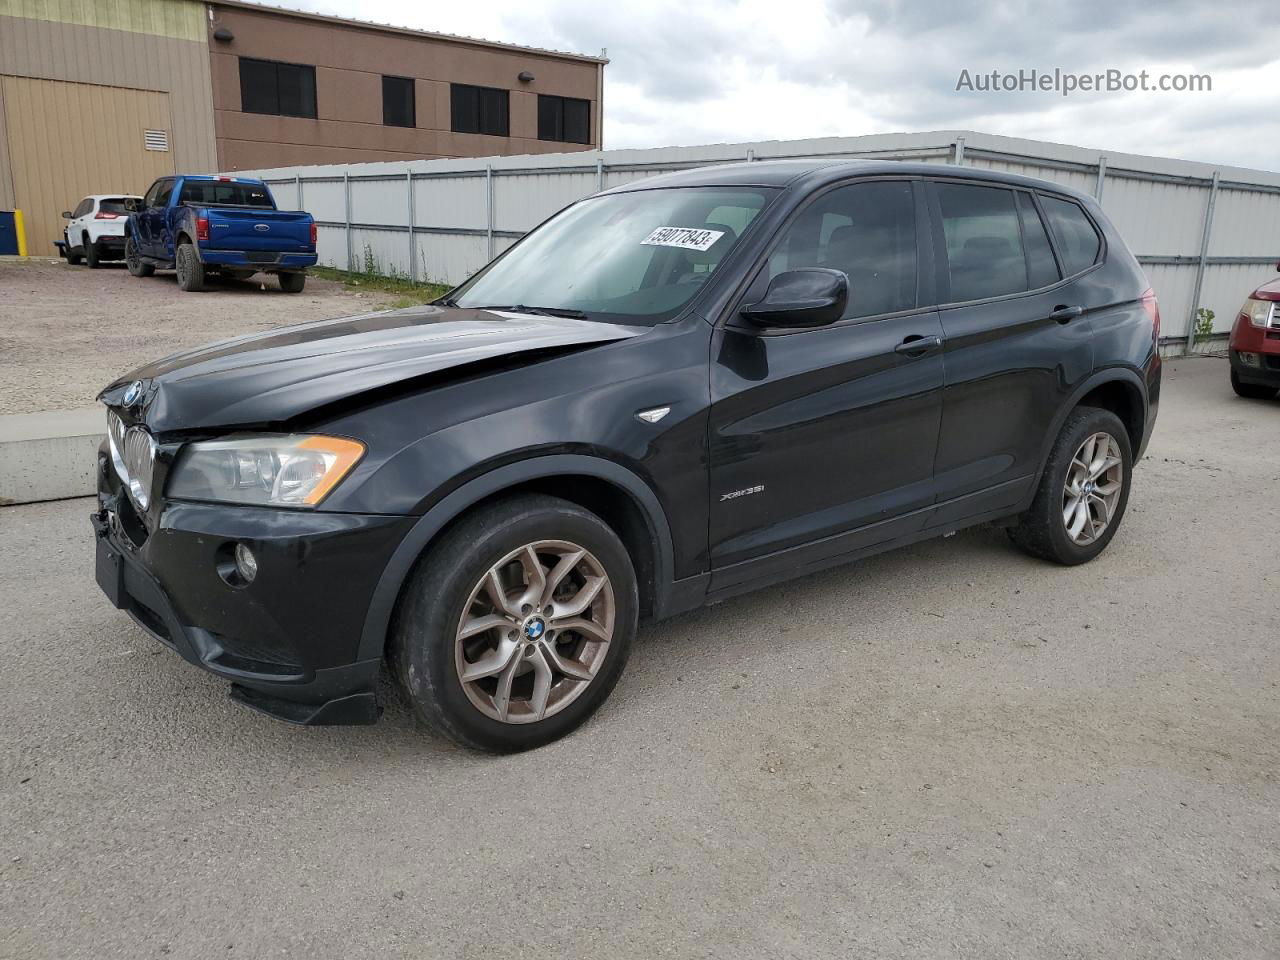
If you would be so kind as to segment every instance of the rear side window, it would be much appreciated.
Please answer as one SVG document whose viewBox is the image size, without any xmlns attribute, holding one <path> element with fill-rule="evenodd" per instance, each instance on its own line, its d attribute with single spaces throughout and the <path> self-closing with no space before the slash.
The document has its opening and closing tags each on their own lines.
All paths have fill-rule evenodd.
<svg viewBox="0 0 1280 960">
<path fill-rule="evenodd" d="M 1047 286 L 1058 281 L 1060 277 L 1047 232 L 1033 201 L 1029 194 L 1019 192 L 1017 196 L 1025 247 L 1030 285 L 1032 289 Z"/>
<path fill-rule="evenodd" d="M 1027 263 L 1024 251 L 1014 191 L 1008 189 L 960 184 L 939 183 L 936 188 L 941 210 L 950 281 L 950 302 L 961 302 L 1001 296 L 1029 290 Z"/>
<path fill-rule="evenodd" d="M 916 306 L 916 247 L 915 210 L 911 183 L 901 181 L 884 181 L 849 185 L 827 192 L 805 208 L 784 233 L 767 262 L 769 280 L 785 271 L 809 267 L 823 267 L 843 271 L 849 279 L 849 304 L 842 319 L 860 318 L 911 309 Z"/>
<path fill-rule="evenodd" d="M 1077 203 L 1041 194 L 1040 200 L 1056 240 L 1066 274 L 1070 276 L 1085 270 L 1096 262 L 1101 248 L 1101 241 L 1092 222 Z"/>
</svg>

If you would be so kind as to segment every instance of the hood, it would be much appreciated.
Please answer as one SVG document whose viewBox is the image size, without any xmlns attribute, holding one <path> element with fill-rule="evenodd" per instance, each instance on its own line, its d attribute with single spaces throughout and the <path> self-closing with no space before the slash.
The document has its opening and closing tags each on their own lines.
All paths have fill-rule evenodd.
<svg viewBox="0 0 1280 960">
<path fill-rule="evenodd" d="M 254 426 L 285 421 L 316 408 L 372 390 L 476 363 L 552 349 L 585 347 L 635 337 L 648 328 L 527 314 L 425 306 L 402 310 L 296 325 L 224 341 L 176 354 L 134 370 L 104 389 L 98 399 L 111 406 L 124 408 L 158 435 L 169 431 Z"/>
<path fill-rule="evenodd" d="M 1280 277 L 1258 287 L 1251 296 L 1254 299 L 1273 301 L 1280 301 Z"/>
</svg>

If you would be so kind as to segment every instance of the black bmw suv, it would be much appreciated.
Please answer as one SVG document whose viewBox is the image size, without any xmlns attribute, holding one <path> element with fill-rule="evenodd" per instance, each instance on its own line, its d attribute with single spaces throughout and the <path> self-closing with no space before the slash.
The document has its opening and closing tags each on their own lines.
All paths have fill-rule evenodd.
<svg viewBox="0 0 1280 960">
<path fill-rule="evenodd" d="M 768 584 L 979 523 L 996 522 L 1029 554 L 1067 565 L 1092 560 L 1115 535 L 1157 411 L 1160 377 L 1158 306 L 1138 264 L 1093 199 L 1046 182 L 966 168 L 911 163 L 778 161 L 711 167 L 646 179 L 571 204 L 435 305 L 282 328 L 175 355 L 140 368 L 102 391 L 110 432 L 98 458 L 97 579 L 113 603 L 186 660 L 230 681 L 232 697 L 273 716 L 308 724 L 371 722 L 379 715 L 374 684 L 386 664 L 425 723 L 468 746 L 504 752 L 541 745 L 578 727 L 607 697 L 625 666 L 639 617 L 661 618 Z"/>
</svg>

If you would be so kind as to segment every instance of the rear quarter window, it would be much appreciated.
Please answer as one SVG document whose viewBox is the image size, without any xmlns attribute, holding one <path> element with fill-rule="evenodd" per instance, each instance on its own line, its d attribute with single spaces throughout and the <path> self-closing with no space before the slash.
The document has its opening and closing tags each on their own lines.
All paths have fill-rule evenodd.
<svg viewBox="0 0 1280 960">
<path fill-rule="evenodd" d="M 1069 276 L 1079 273 L 1093 265 L 1097 261 L 1101 248 L 1101 240 L 1092 222 L 1082 208 L 1075 202 L 1041 194 L 1040 198 L 1045 214 L 1057 243 L 1065 274 Z"/>
</svg>

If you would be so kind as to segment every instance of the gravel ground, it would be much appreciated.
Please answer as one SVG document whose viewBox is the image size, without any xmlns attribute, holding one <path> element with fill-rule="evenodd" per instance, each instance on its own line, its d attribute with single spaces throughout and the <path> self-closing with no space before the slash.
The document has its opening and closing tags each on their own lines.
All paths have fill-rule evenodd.
<svg viewBox="0 0 1280 960">
<path fill-rule="evenodd" d="M 530 754 L 499 759 L 467 753 L 426 737 L 394 702 L 377 727 L 299 730 L 231 704 L 223 683 L 180 662 L 107 606 L 93 582 L 88 500 L 0 509 L 0 653 L 5 687 L 0 708 L 0 956 L 51 958 L 661 957 L 1274 958 L 1280 950 L 1280 668 L 1275 605 L 1280 518 L 1263 493 L 1280 485 L 1280 405 L 1235 399 L 1222 360 L 1197 359 L 1166 366 L 1164 411 L 1118 538 L 1094 564 L 1067 570 L 1024 558 L 994 529 L 971 531 L 823 573 L 643 629 L 626 676 L 598 716 L 571 738 Z"/>
<path fill-rule="evenodd" d="M 388 306 L 396 297 L 378 292 L 353 292 L 339 283 L 310 277 L 302 295 L 283 294 L 275 278 L 260 275 L 247 282 L 218 281 L 202 294 L 180 292 L 171 271 L 142 280 L 130 276 L 122 264 L 110 263 L 95 271 L 56 259 L 0 258 L 0 412 L 10 414 L 89 407 L 102 386 L 142 363 L 188 347 L 290 323 L 352 315 Z"/>
</svg>

